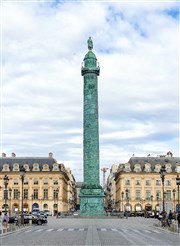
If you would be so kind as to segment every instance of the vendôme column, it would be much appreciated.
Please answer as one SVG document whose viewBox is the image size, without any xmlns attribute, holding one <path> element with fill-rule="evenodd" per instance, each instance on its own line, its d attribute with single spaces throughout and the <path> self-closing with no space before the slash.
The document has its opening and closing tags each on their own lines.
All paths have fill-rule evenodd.
<svg viewBox="0 0 180 246">
<path fill-rule="evenodd" d="M 92 51 L 93 47 L 93 42 L 90 36 L 88 40 L 88 52 L 85 56 L 83 65 L 81 71 L 82 76 L 84 77 L 84 102 L 83 117 L 84 115 L 83 124 L 83 153 L 84 175 L 84 184 L 81 189 L 80 196 L 80 214 L 83 216 L 98 216 L 104 215 L 104 193 L 102 187 L 100 186 L 99 173 L 99 138 L 98 99 L 98 81 L 97 76 L 99 76 L 100 70 L 99 66 L 97 66 L 97 60 L 95 55 Z"/>
</svg>

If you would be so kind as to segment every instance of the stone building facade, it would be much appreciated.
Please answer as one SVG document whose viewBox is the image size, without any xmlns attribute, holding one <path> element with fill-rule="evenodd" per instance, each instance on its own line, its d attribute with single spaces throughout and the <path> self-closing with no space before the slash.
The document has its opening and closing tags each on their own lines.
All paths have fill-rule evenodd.
<svg viewBox="0 0 180 246">
<path fill-rule="evenodd" d="M 166 156 L 152 157 L 131 157 L 128 163 L 119 165 L 115 178 L 116 188 L 116 200 L 115 204 L 118 211 L 130 211 L 155 210 L 162 211 L 163 202 L 162 195 L 163 194 L 162 187 L 162 181 L 159 173 L 162 165 L 165 164 L 166 172 L 164 184 L 164 196 L 165 208 L 168 212 L 171 208 L 171 210 L 175 210 L 178 203 L 178 191 L 176 181 L 177 176 L 180 172 L 180 158 L 178 157 Z"/>
<path fill-rule="evenodd" d="M 4 152 L 0 161 L 0 211 L 8 211 L 13 214 L 14 213 L 22 211 L 22 205 L 23 207 L 23 211 L 31 212 L 34 210 L 49 210 L 52 214 L 56 214 L 59 211 L 69 211 L 70 207 L 70 202 L 69 198 L 74 196 L 75 180 L 71 172 L 65 168 L 64 164 L 60 164 L 53 158 L 53 154 L 50 152 L 48 157 L 17 157 L 13 152 L 11 157 L 7 157 Z M 20 167 L 24 167 L 26 171 L 23 184 L 23 201 L 22 198 L 22 180 L 20 174 Z M 6 187 L 4 180 L 6 174 L 8 178 L 8 184 Z"/>
</svg>

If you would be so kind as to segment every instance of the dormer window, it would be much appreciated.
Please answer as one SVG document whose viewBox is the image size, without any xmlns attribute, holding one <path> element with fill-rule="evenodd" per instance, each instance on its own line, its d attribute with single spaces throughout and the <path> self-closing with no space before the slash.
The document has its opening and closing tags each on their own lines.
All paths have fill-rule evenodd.
<svg viewBox="0 0 180 246">
<path fill-rule="evenodd" d="M 160 164 L 156 164 L 155 167 L 155 172 L 159 173 L 161 168 L 161 165 Z"/>
<path fill-rule="evenodd" d="M 54 163 L 53 166 L 53 171 L 59 171 L 59 164 L 58 163 Z"/>
<path fill-rule="evenodd" d="M 20 164 L 17 163 L 13 164 L 13 171 L 19 171 L 19 165 Z"/>
<path fill-rule="evenodd" d="M 172 172 L 171 164 L 166 164 L 166 172 L 168 173 Z"/>
<path fill-rule="evenodd" d="M 34 163 L 33 166 L 33 171 L 39 171 L 40 169 L 39 168 L 39 164 L 38 163 Z"/>
<path fill-rule="evenodd" d="M 142 171 L 141 166 L 140 164 L 136 164 L 134 168 L 134 171 L 137 172 L 141 172 Z"/>
<path fill-rule="evenodd" d="M 175 172 L 180 173 L 180 165 L 178 164 L 175 169 Z"/>
<path fill-rule="evenodd" d="M 24 167 L 26 171 L 27 171 L 31 170 L 29 169 L 29 165 L 27 164 L 28 163 L 24 164 Z"/>
<path fill-rule="evenodd" d="M 47 163 L 43 165 L 43 167 L 42 171 L 49 171 L 50 169 L 49 170 L 49 165 Z"/>
<path fill-rule="evenodd" d="M 130 164 L 131 163 L 126 163 L 125 166 L 124 171 L 126 172 L 130 172 L 131 171 Z"/>
<path fill-rule="evenodd" d="M 145 165 L 145 172 L 151 172 L 152 171 L 151 166 L 152 165 L 148 163 L 146 164 Z"/>
<path fill-rule="evenodd" d="M 8 164 L 4 164 L 3 167 L 2 171 L 10 171 L 9 165 Z"/>
</svg>

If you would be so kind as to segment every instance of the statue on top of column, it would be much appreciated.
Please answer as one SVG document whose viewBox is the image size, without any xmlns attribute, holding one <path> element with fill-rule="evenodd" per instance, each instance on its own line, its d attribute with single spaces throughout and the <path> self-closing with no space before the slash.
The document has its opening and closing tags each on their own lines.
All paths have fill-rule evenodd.
<svg viewBox="0 0 180 246">
<path fill-rule="evenodd" d="M 93 42 L 90 36 L 87 42 L 88 44 L 88 49 L 91 50 L 93 49 Z"/>
</svg>

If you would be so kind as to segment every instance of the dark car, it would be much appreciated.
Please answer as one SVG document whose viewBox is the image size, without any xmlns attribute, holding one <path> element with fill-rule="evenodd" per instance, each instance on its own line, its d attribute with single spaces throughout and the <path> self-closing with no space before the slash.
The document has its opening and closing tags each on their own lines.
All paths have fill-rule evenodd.
<svg viewBox="0 0 180 246">
<path fill-rule="evenodd" d="M 31 219 L 32 223 L 33 224 L 38 224 L 36 225 L 46 224 L 48 222 L 46 217 L 37 215 L 33 215 L 31 216 L 25 216 L 24 219 L 24 224 L 28 224 L 30 221 Z"/>
<path fill-rule="evenodd" d="M 8 223 L 13 224 L 13 223 L 17 223 L 18 219 L 18 217 L 16 216 L 10 216 L 9 219 Z"/>
</svg>

